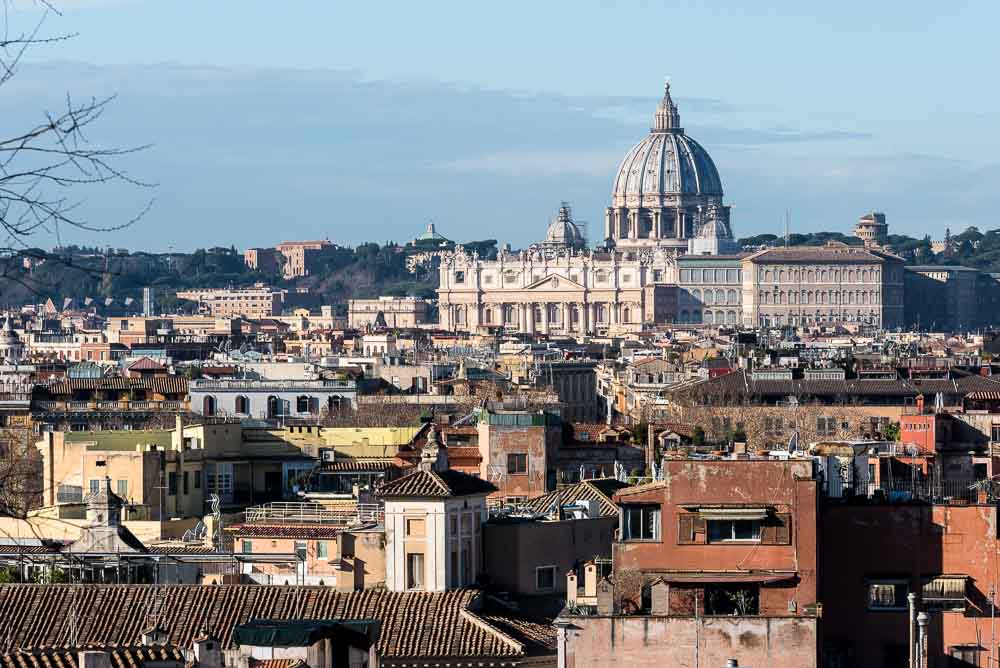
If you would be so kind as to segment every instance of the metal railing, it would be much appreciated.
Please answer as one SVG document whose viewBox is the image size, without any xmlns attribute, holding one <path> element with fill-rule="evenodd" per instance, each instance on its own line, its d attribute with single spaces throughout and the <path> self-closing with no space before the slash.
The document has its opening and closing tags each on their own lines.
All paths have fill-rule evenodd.
<svg viewBox="0 0 1000 668">
<path fill-rule="evenodd" d="M 893 502 L 919 501 L 942 504 L 955 503 L 981 504 L 996 503 L 1000 497 L 1000 484 L 989 480 L 957 479 L 936 481 L 931 479 L 919 479 L 915 480 L 905 480 L 883 481 L 878 484 L 869 484 L 869 497 L 883 497 L 886 501 Z"/>
<path fill-rule="evenodd" d="M 155 401 L 151 400 L 141 401 L 115 400 L 87 401 L 82 400 L 72 401 L 54 401 L 45 400 L 33 402 L 35 408 L 45 411 L 58 412 L 62 411 L 75 412 L 81 412 L 97 410 L 106 411 L 165 411 L 172 412 L 184 410 L 183 402 L 177 401 Z"/>
<path fill-rule="evenodd" d="M 304 380 L 196 380 L 191 382 L 190 391 L 245 391 L 249 392 L 342 389 L 355 389 L 355 382 L 347 380 Z"/>
<path fill-rule="evenodd" d="M 360 504 L 338 508 L 333 508 L 315 503 L 276 502 L 268 504 L 246 508 L 244 520 L 248 523 L 315 523 L 347 525 L 357 522 L 381 522 L 384 518 L 384 506 L 377 504 Z"/>
</svg>

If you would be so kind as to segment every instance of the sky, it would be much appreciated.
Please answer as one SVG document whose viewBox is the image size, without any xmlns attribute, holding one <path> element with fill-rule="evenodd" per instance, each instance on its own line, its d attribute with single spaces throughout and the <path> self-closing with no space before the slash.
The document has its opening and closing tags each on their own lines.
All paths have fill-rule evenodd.
<svg viewBox="0 0 1000 668">
<path fill-rule="evenodd" d="M 90 141 L 107 146 L 152 145 L 122 162 L 123 169 L 156 188 L 108 185 L 72 193 L 91 223 L 109 226 L 128 219 L 152 200 L 147 216 L 122 232 L 98 234 L 50 229 L 38 245 L 70 242 L 164 251 L 217 245 L 266 246 L 288 239 L 327 238 L 340 244 L 411 239 L 432 220 L 443 235 L 460 241 L 493 238 L 519 246 L 538 240 L 562 200 L 568 200 L 593 240 L 600 239 L 614 171 L 630 146 L 645 137 L 667 76 L 686 131 L 708 150 L 719 168 L 737 236 L 780 231 L 786 209 L 794 232 L 829 230 L 849 232 L 858 216 L 874 209 L 886 212 L 891 232 L 942 237 L 945 229 L 994 228 L 1000 208 L 1000 88 L 992 85 L 1000 59 L 999 2 L 644 2 L 585 0 L 505 3 L 308 1 L 54 0 L 62 15 L 46 17 L 43 32 L 76 34 L 74 39 L 36 47 L 26 56 L 15 79 L 0 89 L 0 129 L 27 126 L 72 97 L 118 95 Z M 34 0 L 16 0 L 7 20 L 16 28 L 30 27 L 42 15 Z"/>
</svg>

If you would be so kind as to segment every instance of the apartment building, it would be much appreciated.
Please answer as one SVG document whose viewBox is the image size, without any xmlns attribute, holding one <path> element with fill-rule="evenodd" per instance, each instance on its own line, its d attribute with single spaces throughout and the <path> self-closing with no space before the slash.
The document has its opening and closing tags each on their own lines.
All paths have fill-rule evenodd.
<svg viewBox="0 0 1000 668">
<path fill-rule="evenodd" d="M 200 313 L 217 317 L 234 317 L 238 316 L 254 319 L 260 319 L 280 315 L 283 302 L 283 292 L 262 285 L 258 285 L 250 288 L 210 289 L 179 291 L 176 297 L 197 302 Z"/>
</svg>

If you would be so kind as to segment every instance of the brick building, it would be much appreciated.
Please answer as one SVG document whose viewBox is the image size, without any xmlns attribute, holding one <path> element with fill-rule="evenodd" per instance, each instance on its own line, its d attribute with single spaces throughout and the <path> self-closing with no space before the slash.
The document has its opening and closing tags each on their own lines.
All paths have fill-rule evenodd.
<svg viewBox="0 0 1000 668">
<path fill-rule="evenodd" d="M 734 659 L 746 666 L 803 667 L 818 666 L 819 621 L 817 617 L 817 486 L 810 459 L 665 460 L 663 480 L 619 491 L 614 497 L 621 507 L 620 538 L 613 545 L 613 576 L 598 583 L 593 599 L 581 598 L 574 584 L 569 594 L 569 612 L 558 619 L 561 665 L 574 668 L 619 665 L 642 667 L 683 665 L 714 668 Z"/>
</svg>

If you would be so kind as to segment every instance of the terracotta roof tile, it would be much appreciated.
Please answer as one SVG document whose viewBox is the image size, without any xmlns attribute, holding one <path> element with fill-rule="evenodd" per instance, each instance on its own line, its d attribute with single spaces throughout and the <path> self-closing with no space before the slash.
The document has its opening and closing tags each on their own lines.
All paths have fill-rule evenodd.
<svg viewBox="0 0 1000 668">
<path fill-rule="evenodd" d="M 82 644 L 131 646 L 137 644 L 148 625 L 147 614 L 157 597 L 162 604 L 160 622 L 172 646 L 188 647 L 204 628 L 218 637 L 224 648 L 230 648 L 233 627 L 253 619 L 376 619 L 382 624 L 377 653 L 385 657 L 510 657 L 524 655 L 524 646 L 506 634 L 497 631 L 468 609 L 480 592 L 470 588 L 441 593 L 370 590 L 345 593 L 323 586 L 169 585 L 0 585 L 0 628 L 8 629 L 11 648 L 66 646 L 73 636 L 69 610 L 76 609 L 76 639 Z"/>
<path fill-rule="evenodd" d="M 166 646 L 138 646 L 131 647 L 116 646 L 112 647 L 96 646 L 88 646 L 76 648 L 60 647 L 41 647 L 0 654 L 0 668 L 78 668 L 78 652 L 85 650 L 95 650 L 108 652 L 112 668 L 137 668 L 148 662 L 163 661 L 185 663 L 185 658 L 181 650 L 176 647 Z"/>
<path fill-rule="evenodd" d="M 601 516 L 618 516 L 618 506 L 613 502 L 612 497 L 618 490 L 628 486 L 627 484 L 612 478 L 585 481 L 563 487 L 536 498 L 527 501 L 524 505 L 531 510 L 539 513 L 548 514 L 554 504 L 559 506 L 571 504 L 579 500 L 593 500 L 598 502 Z"/>
<path fill-rule="evenodd" d="M 244 524 L 237 527 L 232 527 L 233 534 L 238 537 L 288 538 L 305 539 L 334 539 L 344 528 L 325 525 L 265 524 Z"/>
<path fill-rule="evenodd" d="M 417 470 L 410 474 L 383 485 L 379 492 L 381 497 L 420 497 L 443 498 L 481 494 L 488 494 L 498 490 L 492 483 L 459 471 L 449 470 L 441 472 Z"/>
</svg>

